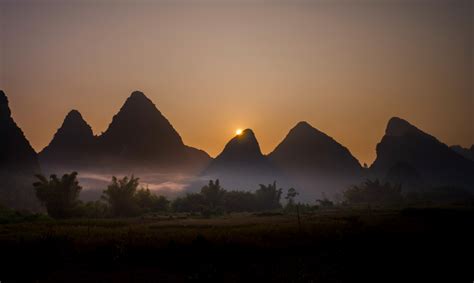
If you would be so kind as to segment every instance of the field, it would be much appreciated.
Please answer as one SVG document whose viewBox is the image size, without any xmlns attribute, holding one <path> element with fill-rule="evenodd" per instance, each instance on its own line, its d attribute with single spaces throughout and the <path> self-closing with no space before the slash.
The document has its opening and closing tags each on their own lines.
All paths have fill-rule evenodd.
<svg viewBox="0 0 474 283">
<path fill-rule="evenodd" d="M 473 256 L 474 250 L 474 210 L 467 208 L 431 208 L 427 209 L 382 210 L 351 210 L 347 209 L 327 210 L 302 215 L 299 222 L 297 215 L 274 213 L 248 214 L 234 214 L 210 218 L 188 215 L 159 215 L 128 219 L 82 219 L 58 221 L 40 218 L 0 225 L 0 246 L 2 262 L 0 273 L 1 282 L 19 281 L 96 282 L 131 282 L 202 281 L 237 282 L 258 280 L 268 282 L 353 282 L 357 280 L 386 282 L 391 281 L 436 281 L 453 282 L 463 279 L 471 283 L 474 277 Z"/>
</svg>

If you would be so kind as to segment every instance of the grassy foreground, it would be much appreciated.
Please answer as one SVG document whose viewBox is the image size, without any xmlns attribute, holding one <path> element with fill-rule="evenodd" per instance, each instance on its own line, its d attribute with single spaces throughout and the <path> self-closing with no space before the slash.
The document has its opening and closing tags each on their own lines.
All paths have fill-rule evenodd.
<svg viewBox="0 0 474 283">
<path fill-rule="evenodd" d="M 357 280 L 385 282 L 389 281 L 438 280 L 453 282 L 463 279 L 470 283 L 474 278 L 472 255 L 474 251 L 474 209 L 438 209 L 371 210 L 331 210 L 302 215 L 300 225 L 296 215 L 270 214 L 234 214 L 206 219 L 183 215 L 157 216 L 129 219 L 85 219 L 58 221 L 39 219 L 0 225 L 0 244 L 1 258 L 0 281 L 116 282 L 216 281 L 225 282 L 241 282 L 245 280 L 272 282 L 353 282 Z"/>
</svg>

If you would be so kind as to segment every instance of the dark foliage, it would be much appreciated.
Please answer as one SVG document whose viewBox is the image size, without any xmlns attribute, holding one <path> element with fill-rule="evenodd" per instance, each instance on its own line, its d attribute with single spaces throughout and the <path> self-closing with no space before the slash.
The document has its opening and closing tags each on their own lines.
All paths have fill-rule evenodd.
<svg viewBox="0 0 474 283">
<path fill-rule="evenodd" d="M 119 180 L 115 175 L 112 179 L 112 183 L 108 187 L 103 193 L 102 198 L 103 200 L 107 201 L 111 209 L 112 215 L 117 216 L 131 216 L 139 214 L 139 207 L 136 201 L 135 196 L 137 189 L 139 185 L 139 178 L 135 178 L 132 174 L 131 178 L 125 177 Z"/>
<path fill-rule="evenodd" d="M 144 212 L 165 212 L 169 210 L 170 201 L 166 197 L 162 196 L 158 196 L 154 194 L 147 188 L 142 188 L 137 191 L 135 195 L 135 199 L 140 209 Z"/>
<path fill-rule="evenodd" d="M 280 201 L 282 193 L 282 189 L 277 189 L 276 182 L 273 183 L 266 186 L 260 183 L 260 187 L 255 193 L 256 200 L 257 206 L 260 210 L 270 210 L 282 208 L 281 207 Z"/>
<path fill-rule="evenodd" d="M 40 180 L 34 183 L 33 185 L 35 189 L 37 198 L 39 199 L 41 203 L 45 205 L 49 215 L 54 218 L 66 218 L 78 216 L 79 212 L 78 210 L 80 202 L 78 200 L 79 194 L 82 189 L 77 179 L 77 172 L 63 175 L 60 180 L 56 175 L 51 175 L 49 179 L 42 175 L 35 175 Z"/>
<path fill-rule="evenodd" d="M 347 203 L 353 205 L 371 205 L 382 206 L 399 205 L 403 201 L 403 197 L 401 191 L 401 186 L 397 185 L 393 185 L 390 183 L 382 183 L 377 179 L 374 181 L 370 180 L 366 180 L 362 185 L 354 186 L 344 192 L 344 198 Z"/>
<path fill-rule="evenodd" d="M 211 180 L 208 185 L 204 186 L 199 193 L 188 194 L 173 201 L 172 206 L 173 211 L 178 212 L 199 212 L 203 214 L 219 214 L 225 212 L 243 212 L 262 211 L 280 209 L 281 207 L 280 201 L 282 193 L 282 189 L 276 189 L 276 182 L 268 185 L 260 185 L 260 188 L 254 192 L 256 193 L 241 191 L 227 191 L 220 186 L 219 180 L 213 181 Z"/>
</svg>

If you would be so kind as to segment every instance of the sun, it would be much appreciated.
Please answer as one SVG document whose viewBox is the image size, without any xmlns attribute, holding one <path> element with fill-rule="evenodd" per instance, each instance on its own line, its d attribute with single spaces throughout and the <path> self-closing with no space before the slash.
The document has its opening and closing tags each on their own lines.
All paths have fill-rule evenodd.
<svg viewBox="0 0 474 283">
<path fill-rule="evenodd" d="M 242 129 L 238 129 L 235 131 L 236 135 L 241 135 L 243 131 Z"/>
</svg>

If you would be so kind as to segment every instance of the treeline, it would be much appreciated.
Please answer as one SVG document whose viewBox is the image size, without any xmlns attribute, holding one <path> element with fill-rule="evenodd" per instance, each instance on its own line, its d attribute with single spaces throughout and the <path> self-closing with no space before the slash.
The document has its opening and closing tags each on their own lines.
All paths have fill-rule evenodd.
<svg viewBox="0 0 474 283">
<path fill-rule="evenodd" d="M 282 208 L 281 200 L 283 189 L 277 189 L 276 183 L 265 185 L 261 185 L 255 192 L 237 191 L 227 191 L 220 186 L 219 179 L 215 181 L 211 180 L 208 185 L 204 186 L 199 193 L 188 193 L 186 196 L 178 198 L 172 202 L 172 210 L 178 212 L 198 212 L 205 215 L 225 213 L 238 212 L 270 211 Z M 295 189 L 289 189 L 290 192 Z M 292 194 L 290 193 L 287 198 Z"/>
<path fill-rule="evenodd" d="M 194 213 L 206 216 L 237 212 L 256 212 L 269 211 L 292 212 L 307 212 L 323 208 L 362 207 L 377 208 L 398 207 L 414 205 L 445 204 L 474 204 L 474 199 L 471 193 L 461 189 L 452 187 L 440 187 L 421 192 L 414 192 L 402 193 L 402 186 L 376 180 L 368 180 L 359 185 L 355 185 L 343 192 L 342 199 L 336 203 L 326 198 L 318 199 L 315 204 L 302 204 L 296 203 L 298 192 L 293 188 L 288 189 L 284 198 L 286 205 L 282 205 L 283 189 L 277 187 L 276 182 L 266 185 L 261 184 L 258 189 L 253 192 L 245 191 L 225 190 L 218 180 L 212 180 L 197 193 L 188 193 L 171 201 L 165 197 L 156 195 L 147 188 L 140 187 L 139 179 L 133 176 L 121 178 L 112 177 L 111 182 L 103 192 L 100 200 L 91 202 L 83 202 L 78 198 L 82 189 L 77 178 L 78 173 L 74 172 L 60 177 L 52 175 L 48 178 L 42 175 L 37 175 L 38 181 L 33 184 L 37 198 L 46 209 L 48 214 L 54 218 L 89 217 L 95 218 L 112 217 L 131 217 L 151 213 Z"/>
<path fill-rule="evenodd" d="M 91 202 L 83 202 L 79 199 L 79 195 L 82 189 L 77 178 L 77 171 L 70 174 L 64 174 L 60 179 L 55 175 L 51 175 L 49 179 L 42 175 L 36 175 L 38 181 L 33 184 L 37 198 L 46 209 L 48 214 L 54 218 L 91 217 L 120 217 L 137 216 L 144 213 L 153 212 L 165 212 L 169 210 L 170 202 L 166 197 L 153 194 L 148 188 L 139 188 L 139 179 L 133 176 L 120 179 L 113 177 L 111 182 L 103 192 L 100 200 Z"/>
<path fill-rule="evenodd" d="M 377 179 L 375 180 L 367 180 L 359 185 L 355 185 L 344 191 L 342 205 L 369 207 L 391 208 L 415 206 L 440 206 L 451 205 L 474 206 L 474 195 L 469 191 L 463 188 L 452 186 L 420 187 L 418 191 L 403 191 L 401 184 L 393 184 L 389 182 L 383 182 Z"/>
<path fill-rule="evenodd" d="M 199 213 L 205 216 L 225 213 L 238 212 L 271 211 L 282 208 L 281 201 L 283 189 L 277 187 L 276 182 L 268 185 L 261 185 L 255 192 L 235 191 L 227 191 L 221 187 L 219 180 L 212 180 L 197 193 L 189 193 L 172 201 L 163 196 L 154 195 L 148 188 L 140 188 L 139 179 L 133 176 L 120 179 L 113 177 L 111 182 L 103 192 L 100 200 L 92 202 L 83 202 L 78 198 L 82 189 L 77 178 L 78 173 L 64 174 L 61 178 L 53 174 L 48 178 L 42 175 L 37 175 L 38 181 L 33 184 L 37 198 L 44 206 L 51 217 L 56 218 L 87 217 L 128 217 L 141 215 L 147 213 L 157 213 L 176 212 Z M 297 194 L 295 189 L 291 187 L 286 196 L 289 205 L 293 205 Z"/>
</svg>

